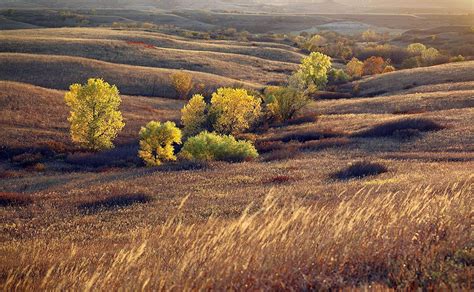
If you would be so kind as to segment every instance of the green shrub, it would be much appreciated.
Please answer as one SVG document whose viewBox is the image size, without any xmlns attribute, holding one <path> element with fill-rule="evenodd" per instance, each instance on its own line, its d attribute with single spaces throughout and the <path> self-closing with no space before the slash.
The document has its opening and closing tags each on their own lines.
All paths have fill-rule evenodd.
<svg viewBox="0 0 474 292">
<path fill-rule="evenodd" d="M 334 84 L 340 84 L 348 82 L 351 78 L 344 70 L 340 69 L 331 69 L 328 74 L 328 79 L 329 83 Z"/>
<path fill-rule="evenodd" d="M 284 122 L 291 119 L 308 104 L 310 100 L 308 96 L 303 93 L 292 88 L 282 87 L 267 87 L 264 92 L 265 96 L 265 101 L 268 110 L 272 118 L 273 119 L 280 122 Z"/>
<path fill-rule="evenodd" d="M 452 57 L 451 57 L 449 61 L 452 62 L 461 62 L 465 61 L 465 57 L 461 55 L 456 56 Z"/>
<path fill-rule="evenodd" d="M 204 131 L 197 135 L 188 139 L 185 143 L 180 154 L 184 158 L 189 160 L 208 161 L 219 161 L 238 162 L 250 159 L 258 158 L 258 153 L 257 151 L 251 142 L 242 140 L 236 140 L 232 135 L 220 135 L 216 133 L 211 133 Z"/>
<path fill-rule="evenodd" d="M 140 144 L 139 157 L 143 159 L 147 166 L 157 166 L 161 165 L 163 161 L 171 161 L 176 160 L 176 156 L 174 154 L 174 148 L 173 144 L 181 144 L 182 133 L 180 129 L 176 127 L 175 123 L 171 122 L 159 123 L 161 122 L 151 121 L 146 126 L 141 128 L 139 135 L 140 135 Z"/>
</svg>

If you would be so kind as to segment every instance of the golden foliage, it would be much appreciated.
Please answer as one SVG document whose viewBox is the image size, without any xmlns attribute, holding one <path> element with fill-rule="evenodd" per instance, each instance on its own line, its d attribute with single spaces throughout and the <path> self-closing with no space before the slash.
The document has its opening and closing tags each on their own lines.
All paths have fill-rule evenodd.
<svg viewBox="0 0 474 292">
<path fill-rule="evenodd" d="M 220 88 L 212 95 L 211 101 L 210 112 L 211 119 L 213 123 L 214 130 L 223 134 L 236 134 L 241 133 L 250 128 L 254 122 L 258 119 L 261 113 L 261 100 L 249 94 L 245 89 Z"/>
<path fill-rule="evenodd" d="M 351 77 L 355 77 L 357 78 L 362 76 L 364 72 L 364 63 L 362 62 L 358 59 L 354 57 L 347 63 L 346 67 L 346 71 Z"/>
<path fill-rule="evenodd" d="M 146 126 L 141 128 L 139 135 L 140 135 L 140 144 L 139 157 L 143 159 L 148 166 L 156 166 L 161 165 L 163 161 L 171 161 L 176 160 L 176 156 L 174 154 L 174 148 L 173 144 L 181 144 L 182 133 L 180 129 L 176 127 L 175 123 L 171 122 L 159 123 L 161 122 L 151 121 Z"/>
<path fill-rule="evenodd" d="M 66 103 L 70 108 L 70 115 L 68 119 L 70 123 L 70 132 L 73 142 L 77 143 L 91 150 L 97 151 L 103 149 L 113 148 L 113 141 L 124 126 L 122 115 L 119 109 L 121 102 L 118 89 L 115 85 L 111 86 L 102 79 L 91 79 L 84 85 L 74 84 L 70 86 L 70 91 L 65 94 L 65 99 Z"/>
<path fill-rule="evenodd" d="M 171 75 L 171 78 L 172 84 L 181 99 L 186 99 L 188 95 L 192 89 L 194 84 L 193 81 L 193 76 L 189 73 L 182 71 L 181 71 Z"/>
<path fill-rule="evenodd" d="M 202 131 L 205 127 L 207 122 L 207 112 L 206 114 L 207 105 L 202 95 L 196 94 L 189 101 L 183 108 L 181 111 L 181 120 L 183 127 L 183 134 L 189 137 L 197 134 Z"/>
</svg>

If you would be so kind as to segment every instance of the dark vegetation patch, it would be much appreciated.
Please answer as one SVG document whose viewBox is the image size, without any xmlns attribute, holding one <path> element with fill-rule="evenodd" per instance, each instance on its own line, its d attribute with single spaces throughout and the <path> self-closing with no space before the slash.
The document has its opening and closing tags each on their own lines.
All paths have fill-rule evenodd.
<svg viewBox="0 0 474 292">
<path fill-rule="evenodd" d="M 424 118 L 416 118 L 414 119 L 406 119 L 395 121 L 386 122 L 375 126 L 369 129 L 354 134 L 354 137 L 370 138 L 383 137 L 406 138 L 417 136 L 422 132 L 437 131 L 446 128 L 434 121 Z"/>
<path fill-rule="evenodd" d="M 397 110 L 393 111 L 393 114 L 398 115 L 406 115 L 419 114 L 424 113 L 427 111 L 423 109 L 406 109 L 404 110 Z"/>
<path fill-rule="evenodd" d="M 76 166 L 80 168 L 88 169 L 95 168 L 93 169 L 101 168 L 122 167 L 137 166 L 142 165 L 142 161 L 137 157 L 138 149 L 138 143 L 132 143 L 134 144 L 116 146 L 116 148 L 109 150 L 95 153 L 87 152 L 78 152 L 70 154 L 66 157 L 65 161 L 70 164 Z"/>
<path fill-rule="evenodd" d="M 276 137 L 270 140 L 276 141 L 280 141 L 286 143 L 292 141 L 300 142 L 304 142 L 329 138 L 333 138 L 345 136 L 343 133 L 337 132 L 330 130 L 317 131 L 313 130 L 301 130 L 299 131 L 294 131 L 290 133 L 281 135 Z"/>
<path fill-rule="evenodd" d="M 271 127 L 277 128 L 281 127 L 285 127 L 294 125 L 298 125 L 310 123 L 316 123 L 318 119 L 317 115 L 311 114 L 309 115 L 305 115 L 293 118 L 287 121 L 283 122 L 277 122 L 272 124 Z"/>
<path fill-rule="evenodd" d="M 150 196 L 143 194 L 125 194 L 121 195 L 115 195 L 102 199 L 83 203 L 78 206 L 78 209 L 84 214 L 91 214 L 96 213 L 102 211 L 112 210 L 131 206 L 135 204 L 144 204 L 149 202 L 153 200 Z"/>
<path fill-rule="evenodd" d="M 299 152 L 298 145 L 292 143 L 290 144 L 285 144 L 279 149 L 271 152 L 264 156 L 262 160 L 265 162 L 276 161 L 289 159 L 294 157 L 299 154 Z"/>
<path fill-rule="evenodd" d="M 354 97 L 351 93 L 341 92 L 323 91 L 319 91 L 311 95 L 311 98 L 317 100 L 330 100 L 345 99 L 352 98 Z"/>
<path fill-rule="evenodd" d="M 305 143 L 303 143 L 300 147 L 301 150 L 310 151 L 317 151 L 329 148 L 333 148 L 345 146 L 351 144 L 352 142 L 349 138 L 345 137 L 342 137 L 338 138 L 332 138 L 324 139 L 313 141 L 309 141 Z"/>
<path fill-rule="evenodd" d="M 380 163 L 376 163 L 365 161 L 356 162 L 351 164 L 347 167 L 331 175 L 333 179 L 346 180 L 354 178 L 364 178 L 362 177 L 377 175 L 388 171 L 387 167 Z"/>
<path fill-rule="evenodd" d="M 164 164 L 153 168 L 153 170 L 158 171 L 166 172 L 170 172 L 174 171 L 175 172 L 179 171 L 198 170 L 207 169 L 211 167 L 212 162 L 202 161 L 196 161 L 185 160 L 181 161 L 176 161 L 178 162 Z"/>
<path fill-rule="evenodd" d="M 267 183 L 272 184 L 284 184 L 292 182 L 296 180 L 296 179 L 290 176 L 286 175 L 280 175 L 272 177 L 266 181 Z"/>
<path fill-rule="evenodd" d="M 26 206 L 32 203 L 33 201 L 28 195 L 19 193 L 14 193 L 0 192 L 0 207 L 11 207 Z"/>
</svg>

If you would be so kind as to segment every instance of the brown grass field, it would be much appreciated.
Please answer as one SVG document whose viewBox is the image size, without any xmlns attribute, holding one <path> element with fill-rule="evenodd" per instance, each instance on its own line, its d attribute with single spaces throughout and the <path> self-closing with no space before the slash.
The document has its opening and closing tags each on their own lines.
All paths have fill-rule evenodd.
<svg viewBox="0 0 474 292">
<path fill-rule="evenodd" d="M 184 101 L 177 99 L 168 76 L 180 68 L 179 61 L 184 60 L 197 83 L 204 83 L 209 91 L 217 87 L 241 85 L 257 90 L 268 82 L 281 81 L 289 73 L 275 70 L 292 68 L 299 53 L 286 46 L 275 43 L 250 44 L 231 41 L 199 41 L 140 31 L 135 32 L 104 29 L 68 29 L 1 30 L 0 41 L 0 289 L 5 291 L 68 290 L 161 290 L 184 291 L 207 290 L 428 290 L 473 290 L 474 245 L 472 225 L 474 198 L 474 85 L 472 61 L 395 72 L 362 79 L 344 86 L 347 91 L 358 85 L 358 96 L 353 98 L 311 101 L 299 119 L 243 135 L 254 142 L 261 155 L 257 160 L 240 163 L 213 162 L 201 163 L 179 161 L 147 169 L 137 157 L 139 129 L 150 120 L 179 121 Z M 64 93 L 72 82 L 85 82 L 88 77 L 101 77 L 118 86 L 122 94 L 121 108 L 126 126 L 116 139 L 116 149 L 89 154 L 70 142 Z M 137 48 L 126 41 L 149 43 L 157 48 Z M 209 62 L 207 69 L 198 67 Z"/>
</svg>

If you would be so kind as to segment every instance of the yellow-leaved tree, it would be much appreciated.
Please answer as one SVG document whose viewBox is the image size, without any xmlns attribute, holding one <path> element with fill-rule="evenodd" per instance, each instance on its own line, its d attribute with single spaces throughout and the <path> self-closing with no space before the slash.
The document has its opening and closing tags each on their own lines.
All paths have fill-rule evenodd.
<svg viewBox="0 0 474 292">
<path fill-rule="evenodd" d="M 181 122 L 184 127 L 183 132 L 184 136 L 188 137 L 193 136 L 199 133 L 205 129 L 207 122 L 207 112 L 206 114 L 207 105 L 202 95 L 196 94 L 189 101 L 183 108 L 181 111 Z"/>
<path fill-rule="evenodd" d="M 140 141 L 139 157 L 143 159 L 147 166 L 156 166 L 161 165 L 163 161 L 173 161 L 177 159 L 174 153 L 174 148 L 173 144 L 181 144 L 182 135 L 181 131 L 174 122 L 169 122 L 162 123 L 155 121 L 151 121 L 144 127 L 142 127 L 139 133 Z"/>
<path fill-rule="evenodd" d="M 119 91 L 115 85 L 111 85 L 101 79 L 90 78 L 86 84 L 74 84 L 70 86 L 70 90 L 66 93 L 65 98 L 66 103 L 70 108 L 70 114 L 68 120 L 70 123 L 70 132 L 72 141 L 91 150 L 96 151 L 113 148 L 113 141 L 124 126 L 123 118 L 119 109 L 121 102 Z"/>
<path fill-rule="evenodd" d="M 316 91 L 324 89 L 328 81 L 328 74 L 330 69 L 332 65 L 331 58 L 328 56 L 319 52 L 313 52 L 308 56 L 302 59 L 299 69 L 290 77 L 289 82 L 289 86 L 296 90 L 303 91 L 303 90 L 307 93 L 311 93 Z"/>
<path fill-rule="evenodd" d="M 350 76 L 354 78 L 358 78 L 362 76 L 364 72 L 364 63 L 358 59 L 354 57 L 347 63 L 346 68 L 346 73 L 350 75 Z"/>
<path fill-rule="evenodd" d="M 214 130 L 222 134 L 236 134 L 241 133 L 250 128 L 250 127 L 259 117 L 261 113 L 261 100 L 251 95 L 244 89 L 220 88 L 212 96 L 210 110 L 209 109 L 210 118 L 212 122 Z"/>
<path fill-rule="evenodd" d="M 173 86 L 181 99 L 186 99 L 188 96 L 194 85 L 193 81 L 193 77 L 191 74 L 184 71 L 178 71 L 180 72 L 175 73 L 170 76 L 172 83 Z"/>
</svg>

